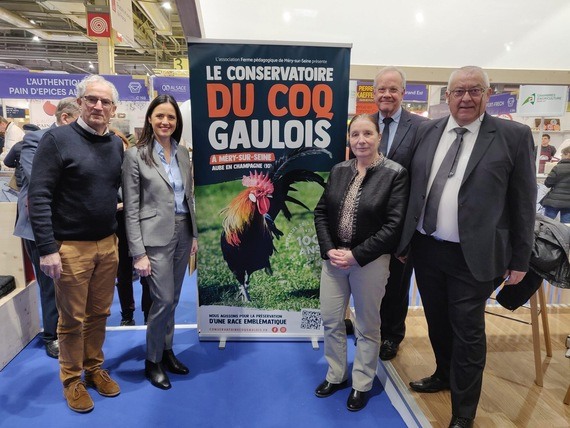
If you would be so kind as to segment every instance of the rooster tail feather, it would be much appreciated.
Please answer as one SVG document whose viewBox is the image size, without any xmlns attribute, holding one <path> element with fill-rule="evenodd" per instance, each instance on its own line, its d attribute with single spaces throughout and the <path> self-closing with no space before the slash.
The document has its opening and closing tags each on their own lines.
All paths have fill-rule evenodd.
<svg viewBox="0 0 570 428">
<path fill-rule="evenodd" d="M 310 208 L 308 207 L 301 201 L 288 195 L 287 195 L 285 199 L 288 202 L 294 203 L 304 208 L 309 211 L 310 211 Z"/>
<path fill-rule="evenodd" d="M 286 170 L 289 166 L 293 162 L 303 157 L 311 155 L 315 155 L 326 154 L 332 159 L 332 153 L 325 149 L 314 147 L 300 147 L 302 148 L 296 149 L 287 155 L 283 156 L 276 161 L 273 166 L 273 171 L 272 181 L 274 182 L 280 179 L 282 175 L 286 173 Z"/>
<path fill-rule="evenodd" d="M 283 237 L 283 232 L 279 230 L 276 226 L 274 221 L 269 214 L 265 214 L 264 219 L 265 217 L 267 227 L 276 238 L 279 239 L 282 235 Z"/>
</svg>

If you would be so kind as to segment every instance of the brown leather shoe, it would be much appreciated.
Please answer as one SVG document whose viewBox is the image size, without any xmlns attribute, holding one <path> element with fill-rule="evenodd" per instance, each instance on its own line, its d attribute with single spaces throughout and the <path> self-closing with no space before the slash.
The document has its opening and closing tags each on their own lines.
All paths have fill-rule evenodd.
<svg viewBox="0 0 570 428">
<path fill-rule="evenodd" d="M 81 380 L 77 380 L 64 387 L 64 397 L 66 400 L 69 408 L 74 411 L 79 413 L 83 413 L 90 412 L 94 407 L 94 403 L 85 387 L 85 383 Z"/>
<path fill-rule="evenodd" d="M 110 377 L 107 370 L 102 369 L 98 369 L 92 373 L 85 373 L 85 381 L 86 385 L 95 388 L 100 395 L 107 397 L 114 397 L 120 394 L 120 388 L 118 384 Z"/>
</svg>

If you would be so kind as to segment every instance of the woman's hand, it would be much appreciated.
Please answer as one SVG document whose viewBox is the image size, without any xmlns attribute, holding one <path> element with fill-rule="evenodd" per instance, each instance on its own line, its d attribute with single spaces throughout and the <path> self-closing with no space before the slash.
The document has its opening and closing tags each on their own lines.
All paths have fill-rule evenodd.
<svg viewBox="0 0 570 428">
<path fill-rule="evenodd" d="M 327 256 L 328 256 L 333 266 L 339 269 L 347 269 L 357 264 L 357 262 L 352 253 L 353 252 L 349 250 L 339 249 L 332 249 L 327 252 Z"/>
<path fill-rule="evenodd" d="M 135 271 L 140 275 L 138 276 L 145 277 L 151 275 L 151 268 L 150 261 L 147 255 L 146 254 L 141 257 L 136 259 L 133 264 Z"/>
</svg>

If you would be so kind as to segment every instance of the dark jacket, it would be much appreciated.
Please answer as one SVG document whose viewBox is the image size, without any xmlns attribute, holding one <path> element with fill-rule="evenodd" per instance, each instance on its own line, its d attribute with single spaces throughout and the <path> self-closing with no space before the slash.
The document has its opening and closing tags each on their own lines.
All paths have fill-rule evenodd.
<svg viewBox="0 0 570 428">
<path fill-rule="evenodd" d="M 570 265 L 569 261 L 570 235 L 570 228 L 562 223 L 539 214 L 536 215 L 534 234 L 535 238 L 530 263 L 530 269 L 520 283 L 516 285 L 504 286 L 497 295 L 497 301 L 507 309 L 514 310 L 527 302 L 530 298 L 542 284 L 543 279 L 558 287 L 565 288 L 570 288 Z M 498 287 L 502 283 L 502 279 L 497 279 L 494 286 Z"/>
<path fill-rule="evenodd" d="M 20 155 L 22 150 L 23 142 L 22 140 L 14 145 L 4 159 L 4 164 L 8 167 L 15 168 L 14 174 L 17 186 L 20 188 L 22 187 L 24 174 L 22 168 L 20 164 Z"/>
<path fill-rule="evenodd" d="M 570 159 L 562 159 L 552 170 L 546 179 L 544 184 L 551 189 L 542 201 L 542 206 L 549 206 L 555 208 L 559 208 L 570 209 Z"/>
<path fill-rule="evenodd" d="M 555 286 L 563 288 L 570 288 L 570 228 L 564 224 L 539 214 L 536 217 L 534 234 L 535 238 L 531 257 L 530 268 L 540 276 Z"/>
<path fill-rule="evenodd" d="M 382 162 L 368 171 L 358 192 L 357 199 L 357 209 L 354 217 L 353 234 L 350 248 L 359 265 L 363 266 L 383 255 L 393 253 L 399 240 L 407 204 L 408 190 L 408 178 L 407 171 L 400 165 L 385 158 Z M 357 173 L 356 160 L 352 159 L 335 165 L 332 169 L 324 192 L 315 209 L 315 223 L 322 258 L 328 259 L 327 252 L 339 247 L 338 230 L 342 207 L 349 185 Z"/>
</svg>

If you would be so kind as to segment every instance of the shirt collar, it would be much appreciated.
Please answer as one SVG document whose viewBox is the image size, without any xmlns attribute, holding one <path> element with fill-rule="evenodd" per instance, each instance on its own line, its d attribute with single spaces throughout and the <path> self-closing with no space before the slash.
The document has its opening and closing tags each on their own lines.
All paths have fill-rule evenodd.
<svg viewBox="0 0 570 428">
<path fill-rule="evenodd" d="M 479 118 L 469 124 L 462 127 L 466 129 L 471 133 L 476 135 L 480 129 L 485 113 L 483 113 Z M 454 128 L 461 127 L 454 118 L 450 115 L 445 131 L 448 132 L 453 130 Z"/>
<path fill-rule="evenodd" d="M 154 142 L 154 149 L 157 154 L 163 154 L 164 150 L 163 146 L 155 139 Z M 171 137 L 170 141 L 171 145 L 171 153 L 176 153 L 177 148 L 178 146 L 177 142 L 173 139 Z"/>
<path fill-rule="evenodd" d="M 80 117 L 78 117 L 77 122 L 78 125 L 86 131 L 95 135 L 106 135 L 109 133 L 109 129 L 107 126 L 104 133 L 103 134 L 99 134 L 96 130 L 91 127 Z"/>
<path fill-rule="evenodd" d="M 402 107 L 400 106 L 394 115 L 391 116 L 391 117 L 395 123 L 399 123 L 400 118 L 402 113 Z M 382 122 L 385 117 L 379 111 L 379 122 Z"/>
</svg>

